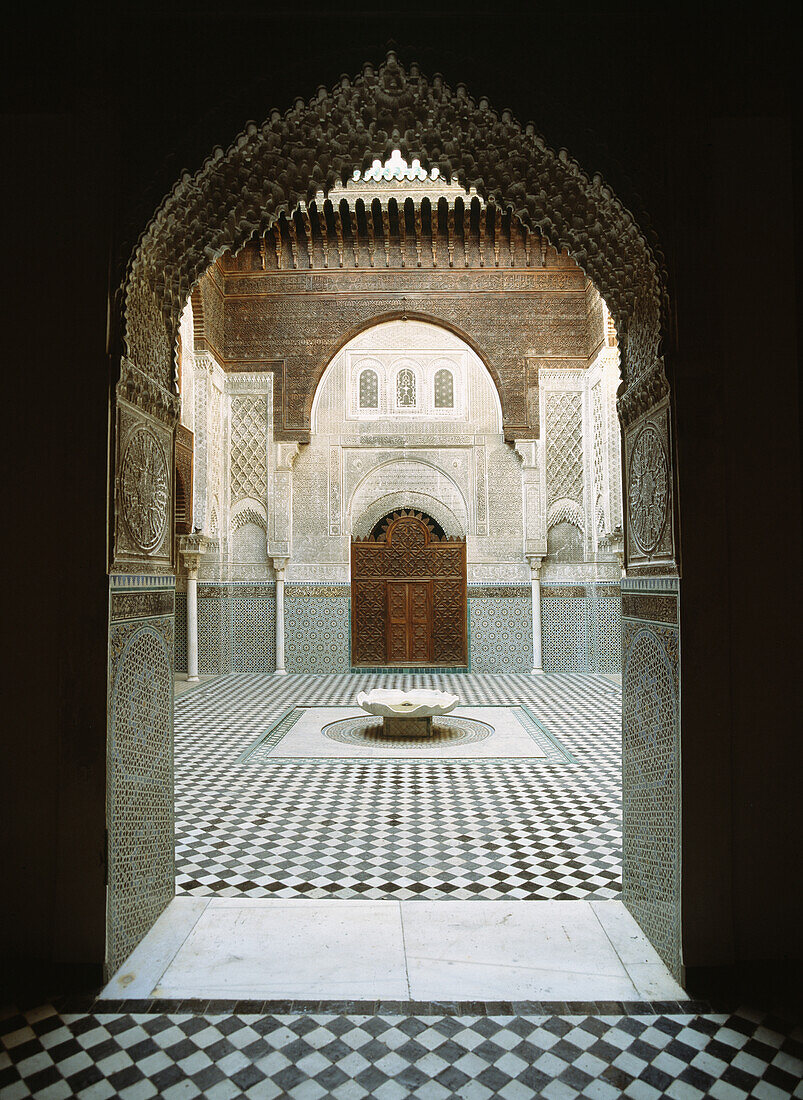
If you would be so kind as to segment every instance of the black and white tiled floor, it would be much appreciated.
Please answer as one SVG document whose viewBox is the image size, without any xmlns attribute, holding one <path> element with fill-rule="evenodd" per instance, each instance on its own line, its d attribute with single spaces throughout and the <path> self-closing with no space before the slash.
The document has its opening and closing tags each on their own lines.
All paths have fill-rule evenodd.
<svg viewBox="0 0 803 1100">
<path fill-rule="evenodd" d="M 384 682 L 378 677 L 227 676 L 181 695 L 176 707 L 177 833 L 178 889 L 184 893 L 300 897 L 562 898 L 615 896 L 619 885 L 619 692 L 605 677 L 570 675 L 454 678 L 467 704 L 525 702 L 574 757 L 576 763 L 532 760 L 443 761 L 263 760 L 256 766 L 236 760 L 289 706 L 349 703 L 359 687 Z M 0 1099 L 101 1100 L 289 1098 L 464 1100 L 558 1100 L 672 1097 L 681 1100 L 803 1097 L 803 1030 L 765 1013 L 695 1002 L 636 1003 L 200 1002 L 97 1001 L 91 997 L 0 1011 Z M 432 682 L 419 676 L 393 678 L 407 684 Z M 434 871 L 451 856 L 450 873 Z"/>
<path fill-rule="evenodd" d="M 182 694 L 176 701 L 176 837 L 177 891 L 183 894 L 282 898 L 449 899 L 559 899 L 616 897 L 621 885 L 620 693 L 615 681 L 600 675 L 400 675 L 284 676 L 232 674 Z M 241 764 L 237 759 L 291 706 L 352 705 L 358 691 L 375 686 L 435 686 L 458 693 L 466 706 L 525 704 L 575 760 L 461 760 L 453 749 L 449 759 L 409 760 L 270 759 L 258 753 Z"/>
<path fill-rule="evenodd" d="M 144 1100 L 155 1096 L 173 1100 L 289 1097 L 304 1100 L 332 1097 L 336 1100 L 401 1100 L 406 1097 L 436 1100 L 458 1097 L 468 1100 L 525 1100 L 536 1097 L 556 1100 L 672 1097 L 679 1100 L 803 1097 L 803 1031 L 760 1013 L 619 1011 L 608 1014 L 484 1015 L 473 1013 L 373 1014 L 240 1012 L 136 1011 L 78 1011 L 46 1005 L 25 1013 L 9 1012 L 0 1021 L 0 1096 L 5 1100 L 27 1097 Z"/>
</svg>

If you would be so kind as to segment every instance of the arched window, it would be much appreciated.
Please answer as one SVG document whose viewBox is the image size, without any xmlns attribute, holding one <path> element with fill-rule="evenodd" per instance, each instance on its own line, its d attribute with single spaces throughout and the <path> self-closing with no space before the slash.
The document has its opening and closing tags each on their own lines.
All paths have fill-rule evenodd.
<svg viewBox="0 0 803 1100">
<path fill-rule="evenodd" d="M 408 368 L 405 368 L 399 371 L 396 380 L 396 395 L 398 407 L 413 408 L 416 404 L 416 380 L 413 371 Z"/>
<path fill-rule="evenodd" d="M 454 384 L 452 372 L 449 369 L 443 368 L 437 371 L 434 378 L 434 404 L 436 408 L 454 408 Z"/>
<path fill-rule="evenodd" d="M 371 369 L 365 369 L 360 373 L 359 380 L 359 404 L 360 408 L 378 408 L 378 377 L 376 372 Z"/>
</svg>

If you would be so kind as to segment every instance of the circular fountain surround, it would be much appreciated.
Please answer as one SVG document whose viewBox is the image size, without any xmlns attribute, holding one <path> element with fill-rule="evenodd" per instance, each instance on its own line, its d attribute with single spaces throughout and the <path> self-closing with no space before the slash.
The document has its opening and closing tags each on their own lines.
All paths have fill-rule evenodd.
<svg viewBox="0 0 803 1100">
<path fill-rule="evenodd" d="M 378 688 L 367 692 L 360 692 L 357 697 L 357 704 L 368 713 L 382 717 L 382 731 L 388 738 L 421 737 L 432 736 L 432 717 L 446 715 L 458 705 L 460 699 L 455 695 L 431 689 L 415 689 L 408 691 Z"/>
<path fill-rule="evenodd" d="M 488 738 L 494 731 L 493 727 L 476 719 L 457 717 L 435 717 L 428 735 L 418 736 L 408 734 L 398 737 L 384 733 L 382 722 L 375 717 L 366 716 L 341 719 L 324 727 L 322 731 L 326 737 L 339 743 L 356 746 L 397 750 L 430 749 L 434 750 L 474 744 Z"/>
</svg>

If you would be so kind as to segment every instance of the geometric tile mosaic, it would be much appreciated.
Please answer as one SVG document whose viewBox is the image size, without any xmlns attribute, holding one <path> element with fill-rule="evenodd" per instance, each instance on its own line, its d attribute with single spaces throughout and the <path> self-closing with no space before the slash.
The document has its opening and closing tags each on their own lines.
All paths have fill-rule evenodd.
<svg viewBox="0 0 803 1100">
<path fill-rule="evenodd" d="M 414 1015 L 369 1011 L 359 1015 L 323 1010 L 275 1013 L 259 1005 L 243 1005 L 244 1011 L 186 1011 L 178 1004 L 168 1012 L 146 1012 L 132 1002 L 130 1010 L 90 1011 L 44 1004 L 24 1012 L 8 1009 L 0 1023 L 0 1091 L 5 1100 L 34 1096 L 53 1098 L 148 1098 L 230 1100 L 234 1097 L 354 1100 L 463 1097 L 469 1100 L 529 1100 L 536 1097 L 558 1100 L 672 1097 L 676 1100 L 779 1098 L 803 1095 L 803 1031 L 778 1018 L 748 1010 L 729 1012 L 666 1010 L 542 1015 L 507 1012 L 446 1014 L 435 1006 Z"/>
<path fill-rule="evenodd" d="M 347 590 L 345 597 L 327 597 L 297 596 L 288 597 L 285 602 L 286 643 L 285 648 L 286 667 L 288 672 L 318 674 L 347 672 L 350 666 L 350 601 Z"/>
<path fill-rule="evenodd" d="M 532 604 L 530 599 L 471 597 L 469 589 L 470 664 L 473 672 L 529 672 L 532 667 Z"/>
<path fill-rule="evenodd" d="M 110 675 L 108 733 L 107 819 L 110 823 L 108 839 L 108 955 L 109 966 L 115 970 L 144 935 L 172 897 L 174 872 L 173 829 L 173 634 L 173 616 L 111 624 L 109 636 Z"/>
<path fill-rule="evenodd" d="M 203 674 L 213 674 L 233 671 L 271 673 L 275 668 L 275 599 L 273 595 L 241 596 L 228 594 L 224 596 L 203 596 L 198 599 L 198 629 L 199 671 Z M 183 613 L 182 631 L 186 640 L 186 596 L 180 606 Z M 177 631 L 179 610 L 177 603 Z"/>
<path fill-rule="evenodd" d="M 623 729 L 624 765 L 622 780 L 622 799 L 627 841 L 624 856 L 624 895 L 628 906 L 671 971 L 677 975 L 680 969 L 680 875 L 679 856 L 680 822 L 679 698 L 678 632 L 675 628 L 623 620 Z"/>
<path fill-rule="evenodd" d="M 176 699 L 176 889 L 181 894 L 284 898 L 449 899 L 554 899 L 618 897 L 621 886 L 620 696 L 616 683 L 594 674 L 545 676 L 462 674 L 347 674 L 336 676 L 225 676 Z M 574 760 L 265 758 L 258 765 L 238 761 L 250 746 L 294 707 L 351 705 L 358 691 L 377 686 L 436 686 L 457 692 L 466 706 L 523 704 L 571 755 Z"/>
<path fill-rule="evenodd" d="M 175 672 L 187 672 L 187 634 L 186 611 L 186 592 L 176 592 L 175 601 Z"/>
<path fill-rule="evenodd" d="M 621 667 L 620 599 L 611 597 L 550 597 L 546 587 L 542 599 L 544 670 L 554 672 L 591 671 L 620 673 Z M 226 597 L 206 596 L 199 598 L 199 666 L 201 673 L 220 673 L 232 671 L 269 672 L 275 668 L 275 601 L 273 596 L 236 597 L 230 594 Z M 318 674 L 343 673 L 350 669 L 350 601 L 347 587 L 343 597 L 288 594 L 285 603 L 285 651 L 287 672 Z M 532 616 L 530 599 L 519 596 L 472 596 L 469 588 L 469 663 L 473 672 L 529 672 L 532 659 Z M 176 650 L 178 671 L 186 671 L 186 595 L 176 593 Z"/>
<path fill-rule="evenodd" d="M 235 672 L 260 673 L 271 673 L 275 668 L 275 597 L 232 597 L 227 601 L 232 622 L 231 645 L 231 670 Z"/>
<path fill-rule="evenodd" d="M 549 672 L 579 672 L 589 670 L 589 597 L 551 597 L 544 593 L 541 600 L 543 649 L 543 668 Z"/>
<path fill-rule="evenodd" d="M 620 674 L 622 666 L 621 635 L 621 597 L 597 597 L 592 601 L 593 611 L 592 616 L 593 638 L 593 668 L 597 672 Z"/>
</svg>

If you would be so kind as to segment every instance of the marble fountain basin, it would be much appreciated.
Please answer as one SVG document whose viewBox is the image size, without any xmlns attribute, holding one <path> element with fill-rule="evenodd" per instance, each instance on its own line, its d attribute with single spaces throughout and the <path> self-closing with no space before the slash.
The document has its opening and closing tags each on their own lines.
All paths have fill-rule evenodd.
<svg viewBox="0 0 803 1100">
<path fill-rule="evenodd" d="M 408 691 L 397 689 L 373 689 L 368 692 L 360 692 L 357 697 L 357 704 L 368 713 L 381 716 L 383 720 L 383 733 L 392 737 L 404 737 L 431 736 L 433 732 L 432 725 L 433 716 L 446 715 L 459 704 L 459 698 L 452 694 L 430 689 L 416 689 Z"/>
</svg>

